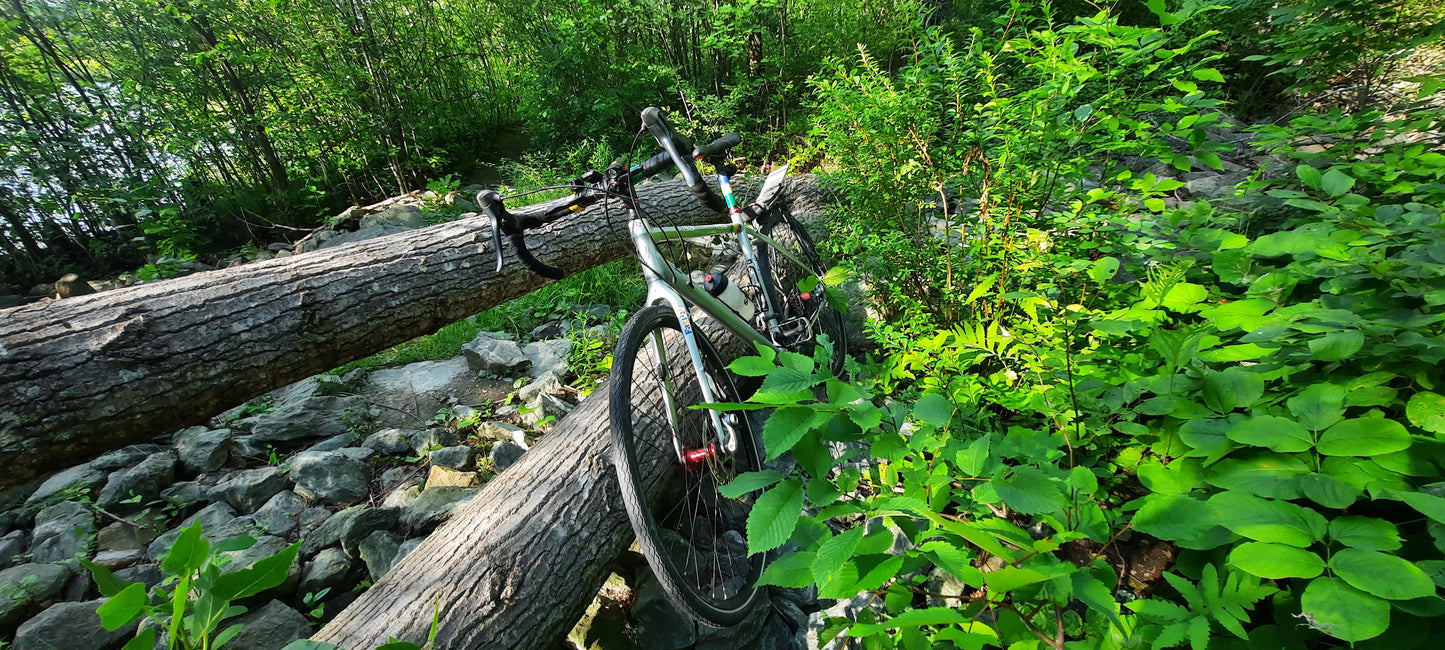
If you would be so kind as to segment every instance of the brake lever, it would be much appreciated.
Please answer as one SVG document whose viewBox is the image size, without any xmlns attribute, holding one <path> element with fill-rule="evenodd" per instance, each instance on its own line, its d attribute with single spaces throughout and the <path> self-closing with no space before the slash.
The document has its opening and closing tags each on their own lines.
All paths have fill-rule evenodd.
<svg viewBox="0 0 1445 650">
<path fill-rule="evenodd" d="M 494 210 L 485 210 L 491 223 L 491 234 L 492 247 L 496 257 L 496 263 L 495 272 L 500 273 L 503 267 L 503 257 L 501 239 L 501 224 L 499 218 Z M 477 193 L 476 201 L 479 206 L 483 205 L 482 200 L 482 195 L 490 190 L 482 190 Z"/>
</svg>

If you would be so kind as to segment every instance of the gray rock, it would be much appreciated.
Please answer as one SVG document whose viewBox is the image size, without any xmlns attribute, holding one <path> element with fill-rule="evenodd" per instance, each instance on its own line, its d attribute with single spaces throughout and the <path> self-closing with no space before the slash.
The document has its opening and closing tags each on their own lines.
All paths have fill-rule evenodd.
<svg viewBox="0 0 1445 650">
<path fill-rule="evenodd" d="M 462 346 L 461 350 L 468 366 L 473 372 L 502 373 L 521 369 L 532 361 L 515 342 L 491 337 L 486 333 L 481 333 L 472 341 Z"/>
<path fill-rule="evenodd" d="M 145 559 L 145 549 L 110 550 L 98 552 L 91 560 L 94 564 L 104 567 L 113 571 L 136 564 Z"/>
<path fill-rule="evenodd" d="M 263 460 L 268 460 L 274 445 L 269 444 L 258 441 L 251 435 L 237 435 L 232 438 L 231 445 L 231 455 L 248 458 Z"/>
<path fill-rule="evenodd" d="M 432 451 L 429 455 L 429 461 L 432 465 L 457 470 L 468 470 L 472 468 L 472 460 L 473 450 L 470 446 L 462 445 L 458 446 L 446 447 Z"/>
<path fill-rule="evenodd" d="M 210 430 L 204 427 L 191 427 L 176 434 L 178 458 L 186 471 L 193 473 L 215 472 L 224 466 L 230 456 L 232 434 L 229 429 Z"/>
<path fill-rule="evenodd" d="M 359 441 L 357 436 L 350 433 L 346 433 L 331 437 L 315 444 L 305 450 L 309 452 L 314 452 L 335 451 L 343 448 L 347 448 Z"/>
<path fill-rule="evenodd" d="M 42 510 L 36 517 L 36 524 L 30 549 L 32 561 L 43 563 L 58 562 L 88 555 L 89 537 L 97 532 L 94 516 L 86 506 L 74 501 L 65 501 Z"/>
<path fill-rule="evenodd" d="M 142 551 L 157 538 L 159 531 L 128 521 L 123 522 L 112 522 L 101 528 L 97 535 L 97 549 L 101 551 L 119 551 L 138 550 Z"/>
<path fill-rule="evenodd" d="M 398 226 L 408 229 L 426 227 L 428 223 L 426 215 L 420 208 L 412 205 L 393 205 L 362 217 L 359 224 L 362 229 L 378 226 Z"/>
<path fill-rule="evenodd" d="M 1185 189 L 1191 196 L 1203 198 L 1234 198 L 1234 186 L 1247 178 L 1247 174 L 1240 172 L 1227 174 L 1208 174 L 1202 177 L 1187 181 Z"/>
<path fill-rule="evenodd" d="M 303 594 L 318 593 L 325 589 L 330 589 L 334 593 L 351 589 L 358 583 L 358 576 L 352 570 L 351 561 L 342 550 L 335 548 L 323 549 L 311 562 L 306 564 L 297 592 Z"/>
<path fill-rule="evenodd" d="M 563 335 L 564 320 L 550 320 L 539 325 L 532 329 L 529 334 L 530 338 L 535 340 L 552 339 L 557 338 Z"/>
<path fill-rule="evenodd" d="M 465 487 L 438 487 L 422 491 L 421 495 L 408 505 L 402 516 L 404 525 L 414 532 L 428 532 L 449 519 L 459 505 L 476 494 L 481 488 Z"/>
<path fill-rule="evenodd" d="M 103 486 L 106 482 L 108 471 L 94 467 L 90 464 L 82 464 L 62 471 L 45 480 L 27 499 L 25 503 L 27 509 L 33 513 L 49 505 L 91 492 Z"/>
<path fill-rule="evenodd" d="M 110 451 L 92 460 L 89 464 L 92 468 L 108 472 L 135 465 L 148 456 L 164 450 L 162 446 L 154 444 L 144 444 L 140 445 L 134 445 Z"/>
<path fill-rule="evenodd" d="M 185 519 L 181 524 L 161 534 L 147 548 L 147 559 L 156 560 L 169 551 L 184 529 L 192 525 L 197 521 L 201 522 L 203 537 L 215 543 L 247 532 L 243 522 L 238 520 L 235 510 L 224 501 L 211 504 L 193 516 Z"/>
<path fill-rule="evenodd" d="M 353 557 L 359 557 L 359 546 L 362 541 L 373 532 L 380 530 L 388 530 L 394 527 L 398 522 L 400 513 L 396 508 L 363 506 L 343 523 L 338 539 L 344 552 Z"/>
<path fill-rule="evenodd" d="M 267 467 L 263 468 L 237 471 L 228 475 L 210 491 L 211 500 L 224 500 L 240 512 L 247 513 L 254 512 L 286 487 L 287 477 L 280 467 Z"/>
<path fill-rule="evenodd" d="M 373 449 L 382 454 L 403 454 L 412 452 L 412 436 L 420 432 L 415 430 L 397 429 L 392 428 L 378 431 L 368 436 L 362 444 L 363 447 Z"/>
<path fill-rule="evenodd" d="M 97 499 L 97 505 L 109 511 L 123 513 L 135 512 L 146 508 L 150 503 L 159 499 L 163 489 L 171 485 L 175 479 L 174 472 L 177 458 L 174 452 L 168 450 L 150 455 L 133 467 L 112 473 Z"/>
<path fill-rule="evenodd" d="M 160 498 L 169 503 L 184 507 L 204 503 L 209 500 L 211 488 L 194 481 L 186 481 L 172 484 L 161 491 Z"/>
<path fill-rule="evenodd" d="M 396 508 L 404 512 L 421 497 L 422 490 L 417 481 L 410 481 L 397 486 L 389 492 L 382 505 L 388 508 Z"/>
<path fill-rule="evenodd" d="M 362 447 L 347 447 L 327 453 L 337 453 L 353 461 L 363 461 L 375 455 L 376 451 L 373 449 Z"/>
<path fill-rule="evenodd" d="M 72 573 L 62 565 L 35 563 L 27 563 L 0 571 L 0 638 L 7 635 L 42 603 L 58 598 Z"/>
<path fill-rule="evenodd" d="M 298 455 L 291 464 L 291 478 L 296 482 L 295 492 L 312 501 L 331 504 L 352 503 L 364 499 L 368 492 L 365 467 L 360 461 L 353 460 L 339 451 L 329 452 L 308 452 Z"/>
<path fill-rule="evenodd" d="M 540 427 L 547 429 L 553 426 L 576 407 L 555 395 L 543 393 L 536 400 L 528 404 L 529 411 L 521 415 L 523 423 L 533 427 Z M 545 425 L 540 423 L 550 417 Z"/>
<path fill-rule="evenodd" d="M 414 550 L 424 542 L 426 538 L 419 538 L 408 539 L 399 545 L 397 555 L 395 562 L 399 563 L 412 553 Z"/>
<path fill-rule="evenodd" d="M 490 451 L 489 456 L 498 472 L 502 471 L 509 467 L 520 459 L 526 450 L 516 444 L 509 441 L 502 441 L 495 444 Z"/>
<path fill-rule="evenodd" d="M 673 650 L 690 647 L 697 641 L 697 625 L 689 616 L 678 609 L 654 578 L 649 575 L 640 589 L 634 591 L 635 599 L 631 609 L 631 617 L 635 623 L 637 639 L 644 647 Z"/>
<path fill-rule="evenodd" d="M 383 472 L 379 480 L 381 491 L 389 494 L 398 486 L 408 483 L 415 484 L 422 475 L 421 469 L 410 466 L 401 466 L 388 469 Z"/>
<path fill-rule="evenodd" d="M 234 573 L 251 567 L 261 560 L 271 557 L 285 550 L 290 545 L 284 540 L 276 536 L 262 535 L 257 537 L 255 543 L 248 548 L 236 551 L 228 551 L 220 554 L 229 557 L 230 561 L 223 566 L 222 573 Z M 258 598 L 275 598 L 288 597 L 295 593 L 301 576 L 301 561 L 298 556 L 288 568 L 286 579 L 279 585 L 266 590 L 257 595 Z"/>
<path fill-rule="evenodd" d="M 6 569 L 16 564 L 15 557 L 24 553 L 29 545 L 29 536 L 24 530 L 15 530 L 0 538 L 0 569 Z"/>
<path fill-rule="evenodd" d="M 114 572 L 117 579 L 127 582 L 139 582 L 147 585 L 148 589 L 159 585 L 165 579 L 165 574 L 157 565 L 149 564 L 131 566 Z"/>
<path fill-rule="evenodd" d="M 256 511 L 252 517 L 257 526 L 269 534 L 283 537 L 287 537 L 298 528 L 300 514 L 306 508 L 301 496 L 289 490 L 283 490 L 275 495 Z"/>
<path fill-rule="evenodd" d="M 567 360 L 573 345 L 572 341 L 568 339 L 552 339 L 554 340 L 538 341 L 527 344 L 522 351 L 524 355 L 531 363 L 528 373 L 534 377 L 540 377 L 544 374 L 549 372 L 558 377 L 565 376 L 569 369 Z"/>
<path fill-rule="evenodd" d="M 455 445 L 460 441 L 457 434 L 444 428 L 431 428 L 426 430 L 416 432 L 410 435 L 411 450 L 418 455 L 423 456 L 435 449 Z"/>
<path fill-rule="evenodd" d="M 108 599 L 99 599 L 94 601 L 57 603 L 19 627 L 12 646 L 13 650 L 51 650 L 59 647 L 68 650 L 105 650 L 118 647 L 134 635 L 140 621 L 139 617 L 114 631 L 104 629 L 96 609 Z"/>
<path fill-rule="evenodd" d="M 401 367 L 376 370 L 370 374 L 368 392 L 370 401 L 381 409 L 377 422 L 384 426 L 410 426 L 419 421 L 426 421 L 444 407 L 459 403 L 476 404 L 490 399 L 478 386 L 465 358 L 458 356 L 450 359 L 415 362 Z"/>
<path fill-rule="evenodd" d="M 273 408 L 303 400 L 315 395 L 320 387 L 320 380 L 318 376 L 309 377 L 272 391 L 268 394 Z"/>
<path fill-rule="evenodd" d="M 393 225 L 379 225 L 359 229 L 354 232 L 343 233 L 320 243 L 317 249 L 326 249 L 369 239 L 404 232 L 412 228 Z"/>
<path fill-rule="evenodd" d="M 494 440 L 503 441 L 510 441 L 526 448 L 525 433 L 521 427 L 507 422 L 489 421 L 478 426 L 478 435 Z"/>
<path fill-rule="evenodd" d="M 326 508 L 317 506 L 307 508 L 300 513 L 298 530 L 300 539 L 305 539 L 310 535 L 332 516 L 332 512 Z"/>
<path fill-rule="evenodd" d="M 537 377 L 518 391 L 518 399 L 524 403 L 530 403 L 537 399 L 543 394 L 554 394 L 562 391 L 562 383 L 557 376 L 548 370 Z"/>
<path fill-rule="evenodd" d="M 260 444 L 287 444 L 310 439 L 334 437 L 349 432 L 353 423 L 358 423 L 366 417 L 367 407 L 364 399 L 357 396 L 322 396 L 300 399 L 256 416 L 250 442 Z"/>
<path fill-rule="evenodd" d="M 285 646 L 296 640 L 308 638 L 312 632 L 311 627 L 304 615 L 276 600 L 272 600 L 259 609 L 247 613 L 235 619 L 235 625 L 241 625 L 241 631 L 225 645 L 225 650 L 274 650 Z M 232 625 L 223 624 L 224 628 L 229 629 Z"/>
<path fill-rule="evenodd" d="M 370 506 L 358 505 L 340 511 L 329 517 L 308 534 L 304 536 L 301 551 L 302 557 L 312 557 L 325 548 L 336 545 L 340 542 L 341 535 L 351 520 Z"/>
<path fill-rule="evenodd" d="M 366 565 L 370 576 L 373 581 L 378 581 L 390 570 L 397 560 L 401 538 L 391 531 L 382 530 L 373 532 L 358 544 L 358 553 Z"/>
</svg>

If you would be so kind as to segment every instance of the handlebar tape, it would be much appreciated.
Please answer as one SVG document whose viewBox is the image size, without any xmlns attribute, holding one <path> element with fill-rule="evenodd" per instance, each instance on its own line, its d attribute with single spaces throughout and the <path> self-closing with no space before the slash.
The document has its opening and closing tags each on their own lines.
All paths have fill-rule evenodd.
<svg viewBox="0 0 1445 650">
<path fill-rule="evenodd" d="M 710 143 L 697 147 L 693 153 L 693 157 L 695 158 L 722 153 L 736 146 L 740 143 L 740 138 L 737 133 L 730 132 Z"/>
<path fill-rule="evenodd" d="M 548 279 L 559 280 L 565 276 L 563 269 L 540 262 L 534 257 L 526 246 L 522 232 L 511 234 L 510 238 L 520 260 L 531 270 L 538 275 Z"/>
<path fill-rule="evenodd" d="M 547 219 L 530 215 L 520 218 L 506 211 L 501 197 L 494 191 L 487 190 L 479 193 L 477 198 L 479 205 L 493 223 L 493 227 L 508 235 L 519 259 L 531 270 L 539 276 L 555 280 L 560 279 L 565 275 L 562 269 L 541 262 L 534 257 L 526 246 L 524 236 L 525 230 L 559 218 L 561 215 Z"/>
<path fill-rule="evenodd" d="M 691 155 L 684 156 L 683 150 L 691 154 L 695 152 L 691 140 L 675 132 L 662 114 L 661 110 L 655 107 L 648 107 L 642 113 L 642 121 L 649 131 L 669 155 L 679 170 L 690 189 L 708 208 L 716 212 L 727 212 L 726 203 L 709 188 L 699 173 Z M 717 143 L 709 143 L 708 148 Z"/>
</svg>

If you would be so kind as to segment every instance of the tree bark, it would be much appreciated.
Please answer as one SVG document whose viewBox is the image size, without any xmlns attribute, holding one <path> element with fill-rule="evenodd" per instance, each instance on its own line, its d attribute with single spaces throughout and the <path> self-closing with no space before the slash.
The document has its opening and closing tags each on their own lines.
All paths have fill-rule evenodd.
<svg viewBox="0 0 1445 650">
<path fill-rule="evenodd" d="M 547 282 L 523 267 L 504 238 L 505 266 L 496 273 L 486 218 L 478 217 L 299 255 L 59 301 L 39 303 L 0 311 L 0 466 L 0 487 L 9 486 L 206 419 L 268 391 L 380 351 L 529 292 Z M 573 273 L 631 254 L 620 208 L 613 204 L 609 223 L 601 203 L 528 234 L 528 242 L 537 258 Z M 637 192 L 652 215 L 668 215 L 674 224 L 715 222 L 723 218 L 703 207 L 678 180 L 643 185 Z M 757 185 L 743 177 L 733 187 L 744 202 L 756 195 Z"/>
</svg>

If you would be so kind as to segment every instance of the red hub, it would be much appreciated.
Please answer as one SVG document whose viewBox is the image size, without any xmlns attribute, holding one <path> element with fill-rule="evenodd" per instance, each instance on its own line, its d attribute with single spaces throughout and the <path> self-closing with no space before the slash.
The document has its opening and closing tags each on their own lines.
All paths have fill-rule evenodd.
<svg viewBox="0 0 1445 650">
<path fill-rule="evenodd" d="M 715 443 L 709 443 L 706 447 L 694 449 L 687 449 L 683 451 L 683 457 L 684 465 L 689 469 L 695 469 L 709 460 L 717 457 L 717 449 Z"/>
</svg>

